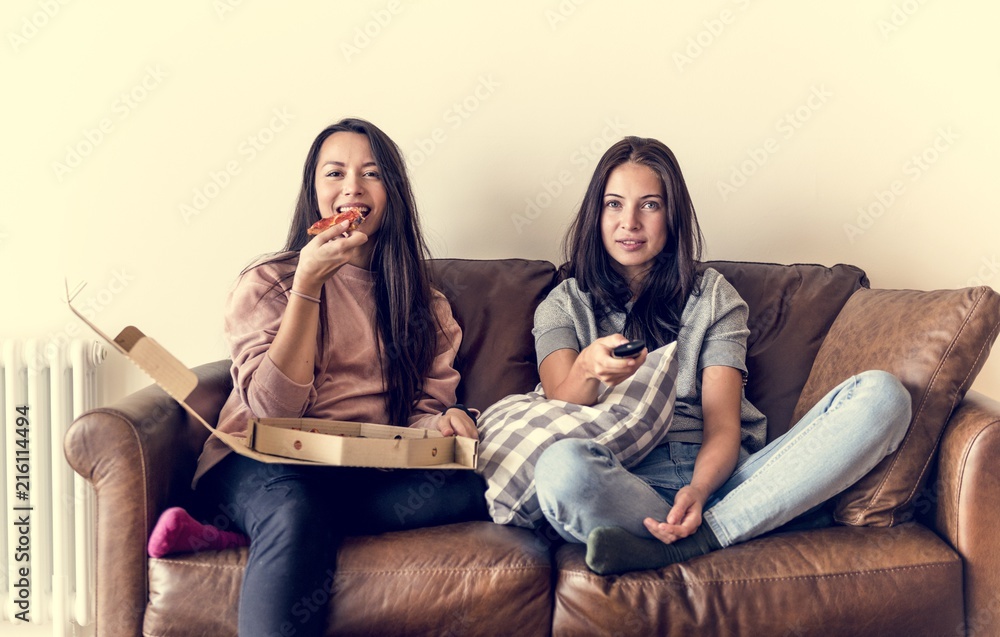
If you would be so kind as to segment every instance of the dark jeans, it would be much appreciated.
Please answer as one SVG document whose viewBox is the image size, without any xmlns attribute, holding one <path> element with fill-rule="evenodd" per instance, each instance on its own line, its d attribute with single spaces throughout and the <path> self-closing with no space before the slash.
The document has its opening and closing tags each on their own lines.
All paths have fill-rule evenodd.
<svg viewBox="0 0 1000 637">
<path fill-rule="evenodd" d="M 386 470 L 261 463 L 232 453 L 202 477 L 198 489 L 215 508 L 205 513 L 219 526 L 219 513 L 251 538 L 247 565 L 244 573 L 239 606 L 239 633 L 241 637 L 322 635 L 326 626 L 328 604 L 333 588 L 337 545 L 344 535 L 371 534 L 472 520 L 489 520 L 484 496 L 485 486 L 481 478 L 470 470 Z"/>
</svg>

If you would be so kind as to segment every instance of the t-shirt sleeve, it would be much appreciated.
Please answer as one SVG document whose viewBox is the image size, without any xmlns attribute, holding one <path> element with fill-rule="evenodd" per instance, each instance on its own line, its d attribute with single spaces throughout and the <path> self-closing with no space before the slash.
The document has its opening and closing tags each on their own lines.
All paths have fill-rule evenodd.
<svg viewBox="0 0 1000 637">
<path fill-rule="evenodd" d="M 560 349 L 569 349 L 579 352 L 581 348 L 575 327 L 568 290 L 568 282 L 564 282 L 551 291 L 547 297 L 536 308 L 532 333 L 535 339 L 536 359 L 539 365 L 551 353 Z"/>
<path fill-rule="evenodd" d="M 738 369 L 746 376 L 747 372 L 746 364 L 747 344 L 749 330 L 747 326 L 748 314 L 748 306 L 733 286 L 719 273 L 711 271 L 714 275 L 709 281 L 706 276 L 706 285 L 701 294 L 710 294 L 712 321 L 705 334 L 699 358 L 699 369 L 711 366 L 726 366 Z"/>
</svg>

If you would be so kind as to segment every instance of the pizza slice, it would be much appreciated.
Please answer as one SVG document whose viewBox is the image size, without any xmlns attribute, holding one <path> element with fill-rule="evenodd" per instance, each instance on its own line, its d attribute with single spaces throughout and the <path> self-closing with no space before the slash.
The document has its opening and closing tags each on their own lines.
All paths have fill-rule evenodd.
<svg viewBox="0 0 1000 637">
<path fill-rule="evenodd" d="M 332 216 L 321 219 L 312 225 L 307 231 L 308 235 L 313 236 L 317 235 L 333 226 L 337 225 L 345 221 L 351 221 L 346 231 L 347 233 L 356 229 L 363 223 L 364 219 L 362 211 L 368 208 L 357 206 L 342 207 L 340 212 Z"/>
</svg>

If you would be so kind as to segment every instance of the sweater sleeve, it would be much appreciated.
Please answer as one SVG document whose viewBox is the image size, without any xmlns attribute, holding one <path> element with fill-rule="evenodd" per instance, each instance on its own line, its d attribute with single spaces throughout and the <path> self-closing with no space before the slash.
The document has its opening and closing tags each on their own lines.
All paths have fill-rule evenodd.
<svg viewBox="0 0 1000 637">
<path fill-rule="evenodd" d="M 299 384 L 288 378 L 273 362 L 268 354 L 287 306 L 287 296 L 281 284 L 271 287 L 279 281 L 276 273 L 266 266 L 259 266 L 242 275 L 228 297 L 224 333 L 229 346 L 233 363 L 231 370 L 235 387 L 242 401 L 256 417 L 301 417 L 316 394 L 312 383 Z"/>
<path fill-rule="evenodd" d="M 430 370 L 424 381 L 422 395 L 416 404 L 408 422 L 409 427 L 435 429 L 442 410 L 456 403 L 460 373 L 453 367 L 462 338 L 461 328 L 453 316 L 449 302 L 440 292 L 434 291 L 432 303 L 437 320 L 436 347 L 437 351 Z"/>
</svg>

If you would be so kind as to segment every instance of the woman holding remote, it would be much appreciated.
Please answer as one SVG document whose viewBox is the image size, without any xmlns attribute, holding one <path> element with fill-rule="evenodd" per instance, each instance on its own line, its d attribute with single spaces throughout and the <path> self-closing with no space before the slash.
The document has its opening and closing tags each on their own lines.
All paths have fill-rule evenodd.
<svg viewBox="0 0 1000 637">
<path fill-rule="evenodd" d="M 870 371 L 845 380 L 809 411 L 790 431 L 765 446 L 766 418 L 744 396 L 748 306 L 721 274 L 710 268 L 699 273 L 701 233 L 684 179 L 673 153 L 658 140 L 628 137 L 612 146 L 600 160 L 566 240 L 569 276 L 537 307 L 534 330 L 539 371 L 546 398 L 592 406 L 603 387 L 622 383 L 646 361 L 646 349 L 631 358 L 615 357 L 615 348 L 640 339 L 652 350 L 676 341 L 678 365 L 676 406 L 667 439 L 632 469 L 625 469 L 605 446 L 581 438 L 555 441 L 539 458 L 534 476 L 538 499 L 547 521 L 568 541 L 587 544 L 587 566 L 602 574 L 661 567 L 749 539 L 776 528 L 829 499 L 866 474 L 901 442 L 910 420 L 910 396 L 896 378 L 885 372 Z"/>
</svg>

